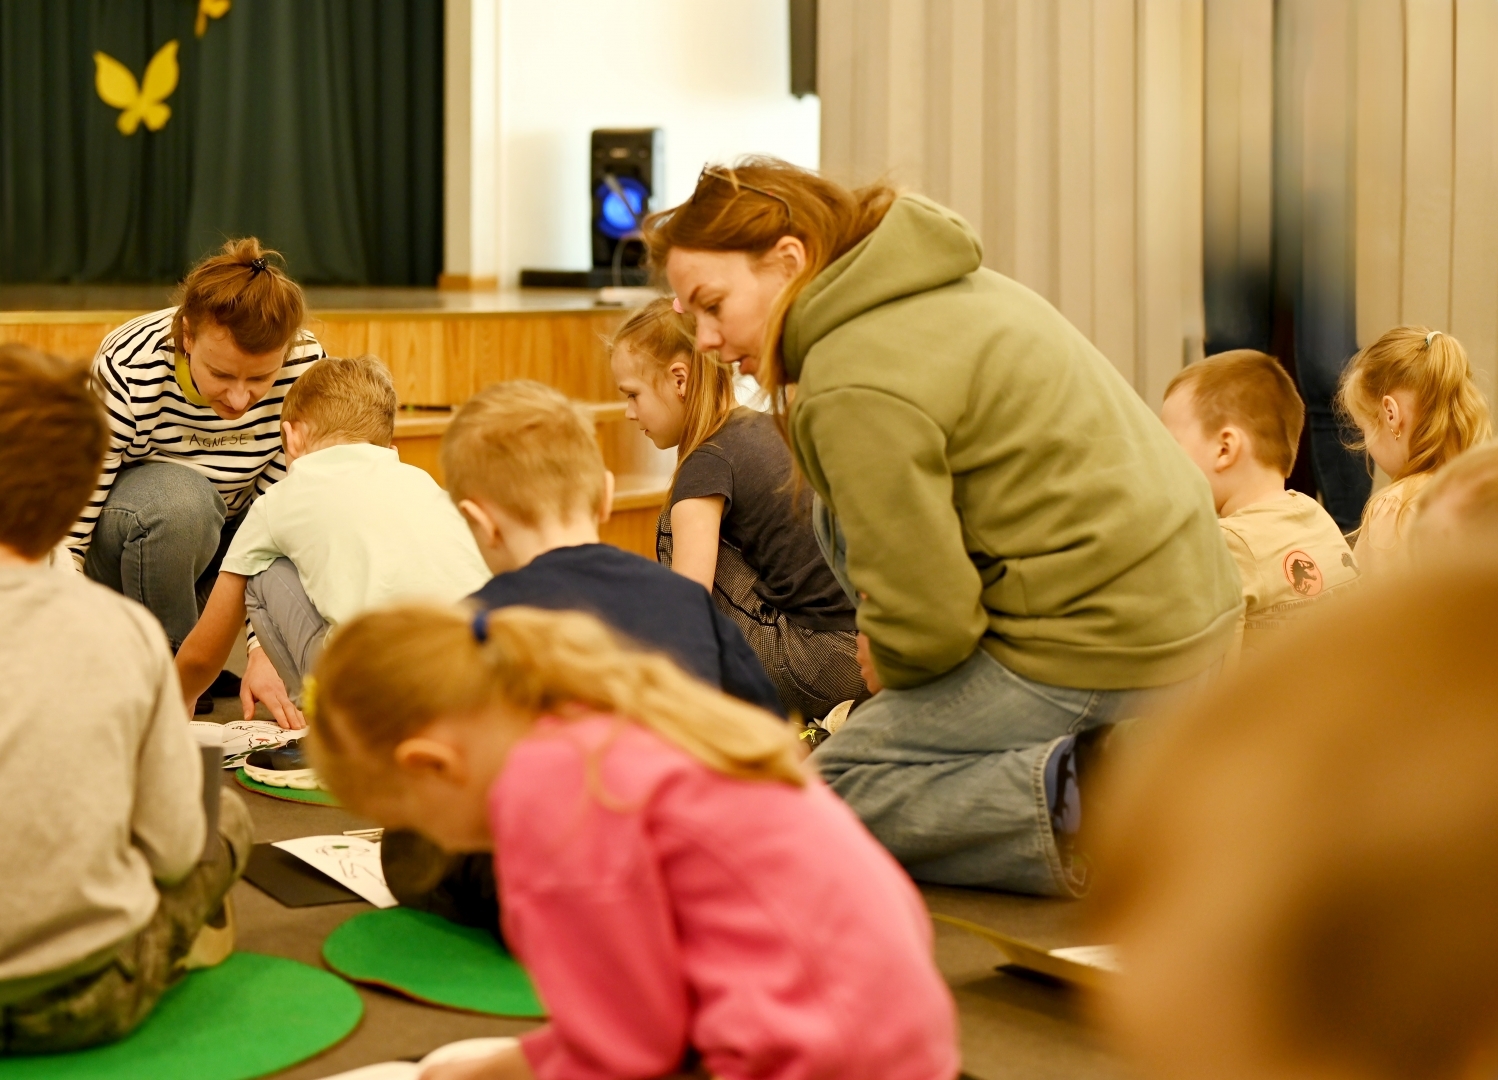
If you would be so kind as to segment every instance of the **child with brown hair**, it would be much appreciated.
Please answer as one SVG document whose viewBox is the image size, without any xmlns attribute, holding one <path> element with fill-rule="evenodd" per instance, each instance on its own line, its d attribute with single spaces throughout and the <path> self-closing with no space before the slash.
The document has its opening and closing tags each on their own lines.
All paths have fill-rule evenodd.
<svg viewBox="0 0 1498 1080">
<path fill-rule="evenodd" d="M 532 975 L 551 1022 L 485 1061 L 430 1068 L 424 1080 L 513 1080 L 592 1076 L 661 1076 L 700 1067 L 719 1079 L 877 1075 L 888 1080 L 951 1080 L 959 1068 L 953 1001 L 932 961 L 930 923 L 911 881 L 826 788 L 803 770 L 793 733 L 773 717 L 690 678 L 663 657 L 626 650 L 591 616 L 512 607 L 470 618 L 453 610 L 409 607 L 364 615 L 335 634 L 319 663 L 312 735 L 314 758 L 344 805 L 389 827 L 420 828 L 452 851 L 492 851 L 508 942 Z"/>
<path fill-rule="evenodd" d="M 856 611 L 822 557 L 811 523 L 812 492 L 803 484 L 793 486 L 791 454 L 771 415 L 737 405 L 731 368 L 695 348 L 693 319 L 674 310 L 671 299 L 659 298 L 632 314 L 610 342 L 610 362 L 628 413 L 659 449 L 677 448 L 678 461 L 670 493 L 658 525 L 657 554 L 662 564 L 708 588 L 719 608 L 740 627 L 774 684 L 786 711 L 820 720 L 841 702 L 868 697 L 856 655 Z"/>
<path fill-rule="evenodd" d="M 401 462 L 392 442 L 397 399 L 389 372 L 377 357 L 319 359 L 289 390 L 280 416 L 289 475 L 253 503 L 233 539 L 204 612 L 176 655 L 178 671 L 189 702 L 205 689 L 221 668 L 248 613 L 260 643 L 287 687 L 292 702 L 275 716 L 282 727 L 304 727 L 295 699 L 329 628 L 371 608 L 408 597 L 455 603 L 485 581 L 487 570 L 460 516 L 429 473 Z"/>
<path fill-rule="evenodd" d="M 1213 688 L 1116 782 L 1105 836 L 1098 836 L 1094 909 L 1099 939 L 1117 942 L 1122 973 L 1105 1000 L 1107 1014 L 1149 1075 L 1164 1080 L 1478 1080 L 1498 1070 L 1498 925 L 1490 908 L 1498 878 L 1498 667 L 1492 663 L 1492 618 L 1498 607 L 1498 568 L 1490 558 L 1370 584 L 1283 637 L 1261 663 Z"/>
<path fill-rule="evenodd" d="M 1245 650 L 1259 647 L 1262 633 L 1304 612 L 1306 605 L 1357 579 L 1358 571 L 1351 552 L 1330 514 L 1313 498 L 1284 487 L 1294 463 L 1306 412 L 1292 380 L 1274 358 L 1253 350 L 1234 350 L 1208 357 L 1181 370 L 1168 384 L 1160 418 L 1208 480 L 1223 536 L 1239 568 L 1245 604 L 1242 622 Z"/>
<path fill-rule="evenodd" d="M 0 862 L 7 879 L 0 893 L 0 1055 L 60 1052 L 118 1039 L 136 1028 L 180 975 L 199 938 L 227 954 L 234 936 L 224 899 L 249 858 L 252 836 L 250 817 L 235 794 L 223 791 L 217 812 L 221 842 L 205 849 L 204 766 L 187 721 L 166 637 L 146 608 L 70 571 L 64 575 L 44 565 L 93 492 L 110 438 L 104 411 L 89 386 L 88 369 L 9 344 L 0 348 L 0 686 Z"/>
<path fill-rule="evenodd" d="M 1458 340 L 1443 332 L 1413 325 L 1393 328 L 1355 356 L 1344 373 L 1338 395 L 1338 406 L 1357 427 L 1362 437 L 1357 445 L 1394 481 L 1367 503 L 1354 550 L 1365 571 L 1396 563 L 1404 542 L 1408 514 L 1436 469 L 1466 449 L 1491 438 L 1489 405 L 1473 380 L 1466 353 Z"/>
</svg>

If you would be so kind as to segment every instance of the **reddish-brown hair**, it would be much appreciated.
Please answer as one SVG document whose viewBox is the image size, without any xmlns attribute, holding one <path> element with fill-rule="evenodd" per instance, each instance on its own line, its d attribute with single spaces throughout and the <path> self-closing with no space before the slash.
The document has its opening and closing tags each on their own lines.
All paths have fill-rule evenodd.
<svg viewBox="0 0 1498 1080">
<path fill-rule="evenodd" d="M 771 310 L 760 354 L 759 379 L 779 415 L 784 412 L 783 389 L 786 381 L 780 346 L 785 317 L 801 291 L 827 267 L 867 237 L 880 223 L 899 193 L 883 183 L 850 190 L 811 171 L 772 157 L 745 157 L 732 167 L 711 167 L 703 170 L 693 194 L 684 204 L 648 216 L 642 226 L 651 266 L 662 274 L 670 251 L 675 248 L 709 251 L 742 251 L 755 258 L 765 255 L 783 236 L 797 237 L 807 250 L 807 266 L 782 289 Z"/>
<path fill-rule="evenodd" d="M 203 259 L 190 270 L 179 289 L 172 326 L 173 340 L 178 352 L 184 352 L 184 328 L 190 326 L 195 334 L 207 323 L 214 323 L 228 330 L 238 348 L 249 354 L 262 354 L 280 350 L 288 352 L 299 338 L 306 316 L 305 301 L 301 288 L 285 274 L 279 252 L 263 248 L 255 237 L 227 241 L 219 252 Z"/>
<path fill-rule="evenodd" d="M 1293 467 L 1305 416 L 1305 406 L 1287 372 L 1274 358 L 1256 350 L 1240 349 L 1216 354 L 1180 370 L 1168 384 L 1165 396 L 1182 387 L 1191 391 L 1196 414 L 1204 432 L 1213 436 L 1225 426 L 1237 426 L 1248 434 L 1254 459 L 1288 477 Z"/>
<path fill-rule="evenodd" d="M 88 366 L 59 359 L 19 345 L 0 345 L 0 542 L 29 559 L 40 559 L 66 535 L 95 489 L 109 437 L 104 410 L 90 386 Z"/>
</svg>

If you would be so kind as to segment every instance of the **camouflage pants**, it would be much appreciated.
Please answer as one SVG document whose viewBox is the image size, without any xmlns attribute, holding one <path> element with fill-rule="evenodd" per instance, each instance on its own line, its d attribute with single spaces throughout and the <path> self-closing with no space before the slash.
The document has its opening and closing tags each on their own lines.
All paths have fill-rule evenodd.
<svg viewBox="0 0 1498 1080">
<path fill-rule="evenodd" d="M 763 602 L 754 588 L 759 579 L 737 548 L 720 540 L 712 597 L 718 608 L 738 626 L 761 663 L 787 713 L 807 719 L 820 719 L 844 700 L 864 701 L 869 695 L 856 660 L 856 635 L 855 631 L 817 630 L 795 624 L 782 612 Z M 657 524 L 657 557 L 662 566 L 671 567 L 673 547 L 669 507 L 663 509 Z"/>
<path fill-rule="evenodd" d="M 215 845 L 212 857 L 196 866 L 183 882 L 161 890 L 158 908 L 150 922 L 122 945 L 114 959 L 100 970 L 83 975 L 29 998 L 0 1008 L 0 1054 L 33 1054 L 74 1050 L 113 1041 L 127 1035 L 147 1017 L 165 991 L 186 973 L 181 966 L 201 928 L 221 909 L 224 897 L 243 871 L 252 847 L 253 832 L 248 810 L 235 792 L 223 791 L 219 811 L 219 834 L 225 843 Z"/>
</svg>

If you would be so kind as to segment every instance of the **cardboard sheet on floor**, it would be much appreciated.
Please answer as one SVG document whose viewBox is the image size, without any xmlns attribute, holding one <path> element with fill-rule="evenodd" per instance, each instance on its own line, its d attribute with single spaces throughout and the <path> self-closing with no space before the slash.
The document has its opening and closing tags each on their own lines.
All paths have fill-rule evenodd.
<svg viewBox="0 0 1498 1080">
<path fill-rule="evenodd" d="M 297 857 L 269 843 L 255 844 L 243 877 L 286 907 L 298 907 L 360 901 L 361 897 Z"/>
<path fill-rule="evenodd" d="M 353 981 L 383 987 L 432 1005 L 499 1016 L 537 1018 L 546 1015 L 529 977 L 516 960 L 487 931 L 458 925 L 431 914 L 401 907 L 360 914 L 340 925 L 323 943 L 323 957 L 331 968 Z"/>
<path fill-rule="evenodd" d="M 356 990 L 335 976 L 289 959 L 238 952 L 217 967 L 194 972 L 165 994 L 151 1014 L 129 1037 L 115 1043 L 71 1053 L 0 1058 L 0 1077 L 4 1080 L 82 1080 L 103 1077 L 148 1077 L 152 1080 L 249 1080 L 275 1073 L 310 1058 L 341 1041 L 358 1024 L 364 1008 Z"/>
<path fill-rule="evenodd" d="M 274 786 L 261 783 L 248 776 L 244 769 L 240 768 L 235 773 L 235 779 L 243 788 L 256 793 L 279 799 L 319 805 L 336 806 L 340 805 L 332 794 L 322 789 L 305 790 Z"/>
</svg>

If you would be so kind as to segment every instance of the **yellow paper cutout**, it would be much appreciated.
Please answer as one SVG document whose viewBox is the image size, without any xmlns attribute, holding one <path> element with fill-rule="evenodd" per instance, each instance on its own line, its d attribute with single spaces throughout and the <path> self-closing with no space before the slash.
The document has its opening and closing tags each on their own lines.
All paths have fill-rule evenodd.
<svg viewBox="0 0 1498 1080">
<path fill-rule="evenodd" d="M 208 20 L 222 18 L 230 9 L 232 0 L 199 0 L 195 26 L 195 34 L 199 39 L 204 36 L 208 27 Z"/>
<path fill-rule="evenodd" d="M 159 49 L 147 66 L 142 84 L 138 84 L 133 74 L 126 66 L 103 52 L 96 52 L 96 91 L 105 103 L 122 110 L 116 126 L 124 136 L 133 135 L 142 121 L 150 131 L 158 131 L 167 123 L 172 111 L 164 102 L 174 91 L 179 80 L 178 43 L 174 38 Z"/>
<path fill-rule="evenodd" d="M 209 407 L 210 403 L 199 392 L 192 377 L 190 368 L 189 357 L 181 352 L 176 354 L 175 371 L 175 378 L 187 401 L 192 404 L 203 407 Z"/>
</svg>

